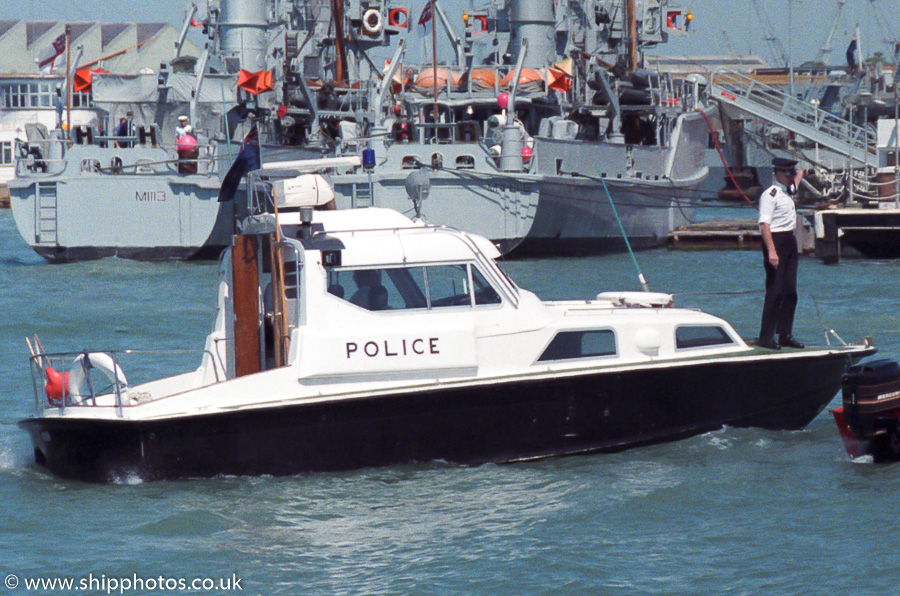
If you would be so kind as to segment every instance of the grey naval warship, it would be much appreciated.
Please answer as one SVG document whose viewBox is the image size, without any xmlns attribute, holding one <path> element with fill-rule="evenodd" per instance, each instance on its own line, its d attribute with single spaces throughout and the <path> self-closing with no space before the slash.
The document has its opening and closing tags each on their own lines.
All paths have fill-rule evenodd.
<svg viewBox="0 0 900 596">
<path fill-rule="evenodd" d="M 371 206 L 386 207 L 490 238 L 504 254 L 579 254 L 624 250 L 626 236 L 634 248 L 658 247 L 671 229 L 688 222 L 698 186 L 708 173 L 703 159 L 708 137 L 700 80 L 678 80 L 641 68 L 643 50 L 683 33 L 683 12 L 666 0 L 592 0 L 577 2 L 491 0 L 465 11 L 453 22 L 437 1 L 416 9 L 388 0 L 293 0 L 281 2 L 221 0 L 208 3 L 202 22 L 210 40 L 204 53 L 190 68 L 176 58 L 156 73 L 130 76 L 95 75 L 93 93 L 99 116 L 113 122 L 132 110 L 143 124 L 128 138 L 102 136 L 89 129 L 71 139 L 39 138 L 22 147 L 15 180 L 10 183 L 11 205 L 20 234 L 39 253 L 53 263 L 113 255 L 148 260 L 217 257 L 231 235 L 236 202 L 218 202 L 219 186 L 252 122 L 258 128 L 263 160 L 303 160 L 310 172 L 309 158 L 356 156 L 360 160 L 323 160 L 320 170 L 331 180 L 338 209 Z M 194 123 L 197 151 L 186 160 L 176 152 L 174 129 L 181 114 Z M 249 74 L 272 81 L 270 88 L 247 86 Z M 285 174 L 263 171 L 263 182 Z"/>
<path fill-rule="evenodd" d="M 352 0 L 336 19 L 329 0 L 208 0 L 205 17 L 192 5 L 182 29 L 182 41 L 191 25 L 201 25 L 209 40 L 199 58 L 180 56 L 178 50 L 157 72 L 134 74 L 93 74 L 92 99 L 98 122 L 116 123 L 128 116 L 134 118 L 124 134 L 102 134 L 100 126 L 76 128 L 69 139 L 60 131 L 30 131 L 28 142 L 20 144 L 15 179 L 10 182 L 11 208 L 20 234 L 32 248 L 52 263 L 115 256 L 140 260 L 216 258 L 231 240 L 236 203 L 217 201 L 224 176 L 239 154 L 240 144 L 253 130 L 264 160 L 316 158 L 333 153 L 338 124 L 364 114 L 374 75 L 368 61 L 338 60 L 334 40 L 342 22 L 357 22 L 363 14 L 387 19 L 387 6 Z M 354 51 L 361 54 L 388 43 L 397 30 L 381 29 L 356 41 Z M 193 147 L 182 148 L 176 137 L 180 117 L 185 116 L 192 125 Z"/>
<path fill-rule="evenodd" d="M 635 249 L 664 244 L 669 231 L 688 222 L 700 183 L 708 176 L 703 156 L 709 140 L 708 109 L 702 102 L 703 80 L 699 76 L 678 80 L 640 68 L 644 48 L 666 42 L 671 34 L 683 34 L 684 14 L 665 0 L 644 2 L 600 0 L 568 2 L 510 0 L 464 15 L 464 36 L 458 37 L 438 4 L 433 19 L 450 47 L 455 66 L 443 65 L 442 57 L 413 66 L 403 55 L 414 48 L 400 46 L 385 71 L 384 93 L 376 99 L 376 120 L 358 144 L 370 151 L 360 170 L 332 175 L 338 208 L 376 205 L 422 216 L 425 220 L 479 233 L 493 240 L 503 252 L 517 255 L 598 253 L 626 249 L 625 235 Z M 406 183 L 411 172 L 422 171 L 427 192 L 410 194 Z M 393 104 L 386 107 L 388 90 L 393 94 Z"/>
</svg>

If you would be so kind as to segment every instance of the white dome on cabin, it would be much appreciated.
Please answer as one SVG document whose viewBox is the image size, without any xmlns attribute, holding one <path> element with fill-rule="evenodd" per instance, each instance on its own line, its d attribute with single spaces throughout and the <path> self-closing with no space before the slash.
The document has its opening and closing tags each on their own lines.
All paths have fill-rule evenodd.
<svg viewBox="0 0 900 596">
<path fill-rule="evenodd" d="M 334 199 L 334 193 L 329 183 L 320 174 L 303 174 L 294 178 L 276 181 L 274 188 L 278 208 L 296 208 L 310 206 L 314 207 L 324 205 Z"/>
</svg>

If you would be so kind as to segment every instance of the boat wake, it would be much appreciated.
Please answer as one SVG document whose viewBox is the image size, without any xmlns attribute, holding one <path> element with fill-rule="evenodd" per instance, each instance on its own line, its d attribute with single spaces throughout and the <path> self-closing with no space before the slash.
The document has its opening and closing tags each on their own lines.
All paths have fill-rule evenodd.
<svg viewBox="0 0 900 596">
<path fill-rule="evenodd" d="M 143 484 L 144 480 L 140 476 L 138 473 L 132 471 L 125 474 L 119 475 L 114 477 L 111 482 L 112 484 L 123 485 L 129 485 L 131 486 Z"/>
<path fill-rule="evenodd" d="M 20 257 L 7 257 L 0 260 L 3 265 L 9 265 L 15 267 L 25 267 L 42 266 L 46 264 L 45 260 L 38 258 L 33 258 L 18 256 Z"/>
</svg>

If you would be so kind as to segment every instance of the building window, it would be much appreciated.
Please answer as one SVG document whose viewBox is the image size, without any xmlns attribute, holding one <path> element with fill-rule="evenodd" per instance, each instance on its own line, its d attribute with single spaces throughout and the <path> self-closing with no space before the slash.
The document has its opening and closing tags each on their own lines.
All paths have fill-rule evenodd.
<svg viewBox="0 0 900 596">
<path fill-rule="evenodd" d="M 92 94 L 88 92 L 74 92 L 72 95 L 72 108 L 86 108 L 93 107 Z"/>
<path fill-rule="evenodd" d="M 13 158 L 13 142 L 9 141 L 2 141 L 0 144 L 0 165 L 12 165 L 14 161 Z"/>
<path fill-rule="evenodd" d="M 57 102 L 57 93 L 56 82 L 46 81 L 38 81 L 26 83 L 0 83 L 0 108 L 9 109 L 53 109 Z M 72 108 L 87 108 L 93 106 L 92 95 L 88 92 L 72 93 Z"/>
</svg>

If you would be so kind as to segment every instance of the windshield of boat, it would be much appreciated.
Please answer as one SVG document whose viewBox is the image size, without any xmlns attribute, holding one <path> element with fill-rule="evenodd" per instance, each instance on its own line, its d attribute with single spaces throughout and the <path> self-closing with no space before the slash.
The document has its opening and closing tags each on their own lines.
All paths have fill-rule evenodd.
<svg viewBox="0 0 900 596">
<path fill-rule="evenodd" d="M 500 295 L 489 283 L 477 267 L 471 264 L 442 264 L 425 266 L 365 268 L 327 268 L 328 292 L 366 310 L 376 311 L 402 309 L 428 309 L 452 307 L 469 307 L 501 304 Z"/>
</svg>

